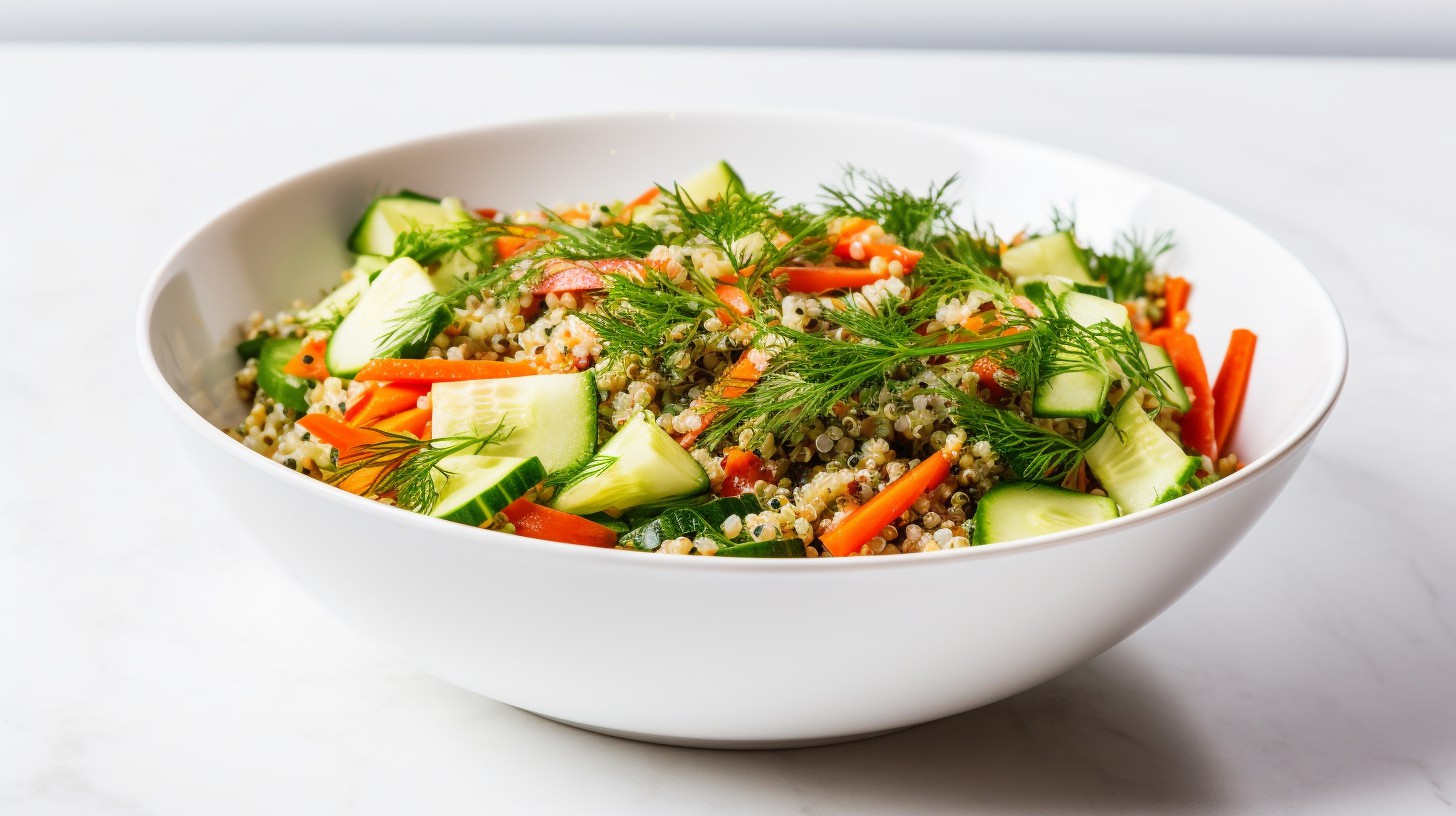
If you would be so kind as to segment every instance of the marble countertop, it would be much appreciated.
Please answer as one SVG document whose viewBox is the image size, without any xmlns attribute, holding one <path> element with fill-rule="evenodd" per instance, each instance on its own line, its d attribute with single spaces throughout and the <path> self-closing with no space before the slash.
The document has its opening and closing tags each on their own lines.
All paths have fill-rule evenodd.
<svg viewBox="0 0 1456 816">
<path fill-rule="evenodd" d="M 1410 410 L 1456 405 L 1454 345 L 1441 339 L 1455 302 L 1456 62 L 862 52 L 338 47 L 8 47 L 0 52 L 0 329 L 11 352 L 1 360 L 0 575 L 0 813 L 372 813 L 1200 813 L 1421 814 L 1456 810 L 1456 539 L 1448 517 L 1455 442 L 1445 420 L 1414 422 Z M 416 135 L 542 113 L 667 105 L 686 100 L 868 110 L 995 129 L 1093 154 L 1163 177 L 1223 204 L 1275 235 L 1316 271 L 1347 317 L 1353 357 L 1345 398 L 1283 498 L 1221 567 L 1152 624 L 1089 664 L 1009 700 L 915 729 L 863 742 L 810 750 L 726 753 L 638 744 L 574 730 L 453 688 L 373 648 L 306 598 L 226 517 L 193 473 L 139 375 L 131 329 L 143 282 L 173 244 L 237 198 L 328 159 Z M 58 324 L 61 302 L 84 317 Z"/>
</svg>

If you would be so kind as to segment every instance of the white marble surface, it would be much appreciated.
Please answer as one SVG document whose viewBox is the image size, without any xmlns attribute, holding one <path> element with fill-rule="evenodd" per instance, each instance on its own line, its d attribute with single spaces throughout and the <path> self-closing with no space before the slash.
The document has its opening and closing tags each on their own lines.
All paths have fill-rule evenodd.
<svg viewBox="0 0 1456 816">
<path fill-rule="evenodd" d="M 882 813 L 886 812 L 1423 814 L 1450 812 L 1456 802 L 1456 556 L 1450 522 L 1451 430 L 1412 418 L 1410 409 L 1456 403 L 1450 340 L 1456 175 L 1456 63 L 1193 58 L 768 52 L 334 48 L 49 48 L 0 50 L 0 334 L 8 351 L 0 365 L 0 805 L 2 813 Z M 668 104 L 688 98 L 902 112 L 924 119 L 990 127 L 1091 153 L 1170 179 L 1236 210 L 1282 240 L 1317 272 L 1347 315 L 1353 351 L 1347 395 L 1284 498 L 1216 572 L 1154 623 L 1090 664 L 1003 703 L 873 741 L 805 751 L 719 753 L 636 744 L 573 730 L 447 686 L 372 648 L 304 597 L 225 517 L 188 466 L 138 376 L 131 327 L 141 285 L 169 247 L 238 197 L 319 162 L 404 137 L 543 112 Z M 919 681 L 889 674 L 873 693 L 911 693 Z"/>
</svg>

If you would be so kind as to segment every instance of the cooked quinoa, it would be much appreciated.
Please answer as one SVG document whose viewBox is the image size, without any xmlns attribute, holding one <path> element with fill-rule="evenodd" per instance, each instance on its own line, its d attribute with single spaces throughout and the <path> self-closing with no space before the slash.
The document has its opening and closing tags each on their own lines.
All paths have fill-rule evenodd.
<svg viewBox="0 0 1456 816">
<path fill-rule="evenodd" d="M 847 555 L 914 553 L 972 546 L 979 500 L 1001 482 L 1039 481 L 1091 496 L 1107 495 L 1085 453 L 1122 403 L 1131 401 L 1181 450 L 1200 458 L 1182 493 L 1236 471 L 1237 456 L 1185 445 L 1186 416 L 1147 374 L 1158 370 L 1110 345 L 1086 358 L 1108 371 L 1107 397 L 1096 418 L 1037 415 L 1037 396 L 1055 366 L 1031 356 L 1027 348 L 1056 335 L 1041 324 L 1059 318 L 1060 308 L 1022 294 L 1031 275 L 1010 275 L 1002 259 L 1030 242 L 1062 235 L 1080 254 L 1086 279 L 1127 312 L 1129 349 L 1167 324 L 1166 275 L 1155 263 L 1168 242 L 1125 240 L 1107 254 L 1086 247 L 1061 215 L 1039 232 L 1002 236 L 952 222 L 947 185 L 918 195 L 856 170 L 813 209 L 746 192 L 737 180 L 711 200 L 671 186 L 636 202 L 575 202 L 552 211 L 472 212 L 446 199 L 455 219 L 443 224 L 409 223 L 394 235 L 389 254 L 418 261 L 436 290 L 399 310 L 387 328 L 427 332 L 410 355 L 419 360 L 516 362 L 543 374 L 593 373 L 598 448 L 639 414 L 680 444 L 701 467 L 711 496 L 752 495 L 759 510 L 723 517 L 715 529 L 662 540 L 655 553 L 711 555 L 746 542 L 797 541 L 808 558 L 830 555 L 824 536 L 930 457 L 946 457 L 947 471 Z M 349 480 L 349 458 L 297 420 L 316 413 L 353 426 L 363 403 L 378 396 L 379 382 L 335 376 L 316 360 L 349 317 L 350 302 L 326 300 L 321 308 L 297 301 L 273 315 L 251 314 L 241 328 L 247 360 L 235 377 L 238 393 L 251 407 L 231 434 L 248 447 L 294 470 L 391 503 L 405 495 L 385 480 Z M 261 382 L 258 343 L 267 338 L 294 338 L 300 350 L 288 363 L 298 389 L 289 408 Z M 526 502 L 548 507 L 571 481 L 546 479 L 520 495 Z M 341 271 L 340 287 L 391 262 L 387 255 Z M 910 351 L 859 372 L 855 361 L 896 344 Z M 401 407 L 429 417 L 437 389 Z M 626 517 L 627 508 L 612 506 L 590 516 L 605 524 Z M 495 513 L 481 526 L 519 532 L 506 513 Z M 435 467 L 426 493 L 436 497 L 450 468 Z M 795 360 L 843 361 L 807 375 Z M 638 543 L 624 535 L 616 547 L 633 550 Z M 734 380 L 751 368 L 752 382 Z M 1031 340 L 1013 345 L 1015 331 Z"/>
</svg>

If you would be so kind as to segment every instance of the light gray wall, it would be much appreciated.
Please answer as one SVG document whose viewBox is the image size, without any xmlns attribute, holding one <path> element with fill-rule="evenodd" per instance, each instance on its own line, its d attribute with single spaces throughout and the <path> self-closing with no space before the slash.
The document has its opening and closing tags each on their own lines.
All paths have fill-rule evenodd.
<svg viewBox="0 0 1456 816">
<path fill-rule="evenodd" d="M 962 2 L 951 0 L 845 0 L 835 3 L 807 3 L 788 0 L 739 0 L 656 2 L 649 0 L 408 0 L 6 0 L 0 3 L 0 40 L 155 41 L 505 42 L 982 48 L 1159 52 L 1456 56 L 1456 0 L 1216 0 L 1193 3 L 1185 0 L 1006 0 Z"/>
</svg>

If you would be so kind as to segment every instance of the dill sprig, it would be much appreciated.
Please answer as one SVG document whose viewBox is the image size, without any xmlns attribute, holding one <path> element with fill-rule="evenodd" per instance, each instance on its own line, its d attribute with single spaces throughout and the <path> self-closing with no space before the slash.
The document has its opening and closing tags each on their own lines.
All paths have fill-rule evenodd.
<svg viewBox="0 0 1456 816">
<path fill-rule="evenodd" d="M 1119 235 L 1109 253 L 1089 253 L 1094 275 L 1105 278 L 1110 286 L 1114 300 L 1123 301 L 1132 300 L 1144 294 L 1147 276 L 1154 271 L 1158 258 L 1174 247 L 1173 233 L 1165 229 L 1147 236 L 1133 229 Z"/>
<path fill-rule="evenodd" d="M 640 260 L 646 257 L 656 246 L 666 243 L 663 233 L 647 224 L 627 221 L 610 221 L 597 225 L 585 227 L 576 226 L 564 220 L 552 210 L 542 207 L 547 219 L 545 228 L 556 235 L 541 247 L 534 256 L 540 259 L 596 260 L 622 258 Z"/>
<path fill-rule="evenodd" d="M 600 474 L 608 469 L 618 461 L 619 457 L 611 456 L 593 456 L 576 466 L 564 468 L 551 474 L 543 481 L 543 485 L 564 490 Z"/>
<path fill-rule="evenodd" d="M 1001 241 L 989 226 L 982 226 L 977 222 L 973 222 L 968 228 L 954 223 L 948 225 L 946 235 L 938 241 L 936 247 L 945 257 L 972 267 L 984 269 L 999 268 Z"/>
<path fill-rule="evenodd" d="M 473 436 L 465 435 L 422 440 L 407 434 L 379 431 L 383 438 L 360 447 L 327 478 L 332 483 L 338 483 L 357 473 L 373 471 L 373 475 L 366 492 L 377 494 L 394 493 L 395 506 L 423 513 L 429 512 L 439 499 L 439 484 L 436 478 L 452 474 L 443 464 L 450 456 L 478 453 L 488 445 L 505 441 L 514 429 L 499 425 L 485 435 Z"/>
<path fill-rule="evenodd" d="M 934 317 L 943 301 L 952 298 L 961 298 L 976 290 L 987 294 L 998 307 L 1009 306 L 1011 293 L 1004 282 L 990 271 L 992 267 L 982 265 L 972 259 L 962 260 L 931 251 L 916 266 L 912 279 L 918 295 L 907 303 L 908 320 L 917 324 L 925 322 Z"/>
<path fill-rule="evenodd" d="M 955 174 L 939 185 L 931 184 L 924 196 L 895 186 L 881 175 L 848 165 L 841 186 L 822 185 L 821 189 L 829 203 L 829 211 L 832 215 L 861 217 L 876 221 L 888 233 L 894 235 L 901 244 L 912 249 L 927 249 L 933 242 L 937 227 L 949 221 L 954 202 L 949 199 L 949 192 L 959 178 Z"/>
<path fill-rule="evenodd" d="M 1030 481 L 1058 483 L 1083 460 L 1085 444 L 1023 419 L 1014 412 L 989 405 L 977 397 L 943 382 L 938 391 L 953 401 L 952 416 L 957 426 L 966 432 L 969 439 L 986 441 L 996 453 L 1004 459 L 1018 478 Z"/>
<path fill-rule="evenodd" d="M 916 333 L 916 323 L 907 321 L 894 300 L 872 310 L 852 307 L 823 316 L 853 335 L 846 339 L 808 333 L 780 325 L 763 327 L 783 344 L 758 382 L 743 395 L 727 399 L 708 397 L 708 402 L 723 412 L 703 435 L 706 443 L 712 447 L 741 428 L 752 427 L 756 439 L 770 432 L 781 436 L 803 418 L 828 414 L 839 402 L 851 401 L 891 380 L 902 367 L 919 369 L 927 358 L 950 355 L 982 355 L 1008 351 L 1043 336 L 1049 329 L 1041 327 L 1014 335 L 1001 335 L 947 342 L 953 335 L 942 331 L 923 336 Z"/>
<path fill-rule="evenodd" d="M 493 260 L 493 248 L 490 242 L 497 237 L 510 234 L 509 225 L 493 221 L 465 221 L 447 225 L 434 227 L 422 227 L 417 224 L 396 236 L 391 260 L 408 257 L 425 266 L 437 263 L 452 253 L 461 252 L 478 265 L 484 267 Z"/>
<path fill-rule="evenodd" d="M 738 270 L 756 262 L 755 256 L 760 248 L 770 244 L 777 231 L 774 227 L 777 199 L 773 193 L 751 194 L 737 185 L 730 185 L 721 197 L 698 203 L 677 184 L 673 188 L 661 187 L 664 203 L 674 213 L 685 234 L 698 236 L 717 249 Z M 745 240 L 756 236 L 760 241 Z"/>
<path fill-rule="evenodd" d="M 711 300 L 698 291 L 681 289 L 659 273 L 651 271 L 645 281 L 638 281 L 626 275 L 604 274 L 605 286 L 596 312 L 580 312 L 576 315 L 599 335 L 606 358 L 616 358 L 630 354 L 640 355 L 645 359 L 670 360 L 689 345 L 711 312 Z"/>
</svg>

